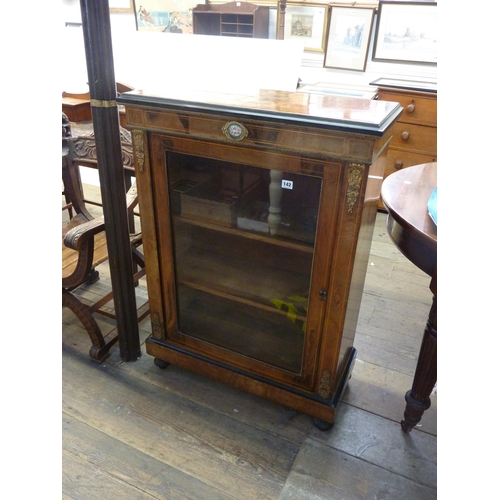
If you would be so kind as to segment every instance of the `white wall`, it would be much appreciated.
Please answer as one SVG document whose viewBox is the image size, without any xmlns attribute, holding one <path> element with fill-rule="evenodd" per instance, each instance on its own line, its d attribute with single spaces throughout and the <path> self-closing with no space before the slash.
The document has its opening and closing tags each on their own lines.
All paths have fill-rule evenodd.
<svg viewBox="0 0 500 500">
<path fill-rule="evenodd" d="M 141 65 L 141 60 L 137 55 L 137 39 L 142 45 L 143 54 L 155 55 L 154 65 L 158 74 L 166 68 L 172 67 L 174 61 L 176 71 L 181 73 L 183 62 L 185 62 L 184 70 L 195 67 L 204 68 L 207 60 L 207 53 L 202 54 L 196 62 L 194 53 L 188 47 L 192 35 L 177 35 L 137 32 L 133 13 L 111 13 L 111 21 L 116 79 L 136 87 L 141 85 L 149 66 Z M 409 78 L 432 80 L 437 78 L 437 66 L 375 62 L 371 60 L 373 43 L 370 43 L 366 72 L 352 71 L 323 68 L 323 53 L 304 52 L 296 70 L 288 68 L 288 72 L 297 72 L 297 78 L 308 84 L 322 82 L 361 85 L 367 85 L 380 77 Z M 65 39 L 69 41 L 67 48 L 73 52 L 73 60 L 77 59 L 74 54 L 81 54 L 82 65 L 64 78 L 63 86 L 68 90 L 84 85 L 86 80 L 85 56 L 81 31 L 76 28 L 65 28 Z M 63 27 L 65 22 L 81 22 L 79 0 L 62 0 L 62 11 Z M 166 41 L 164 50 L 158 50 L 158 41 L 163 37 L 175 37 L 175 46 Z M 253 49 L 246 57 L 241 54 L 241 60 L 246 60 L 249 64 L 258 62 L 258 58 Z M 174 53 L 181 51 L 180 44 L 184 38 L 184 48 L 189 57 L 183 60 L 176 59 Z M 229 67 L 236 74 L 241 74 L 243 66 L 235 68 L 236 60 L 230 54 L 226 59 L 231 61 Z M 217 71 L 211 71 L 211 75 L 204 75 L 201 80 L 205 86 L 211 82 Z M 261 73 L 267 72 L 269 65 L 273 66 L 272 62 L 262 64 Z M 143 45 L 151 39 L 151 50 L 145 50 Z M 275 60 L 279 64 L 280 55 L 275 55 Z M 291 56 L 291 60 L 295 65 L 295 59 Z M 371 36 L 374 41 L 374 29 Z M 151 61 L 151 57 L 143 63 Z M 193 78 L 193 82 L 201 79 Z M 282 71 L 282 67 L 277 70 Z"/>
<path fill-rule="evenodd" d="M 373 43 L 375 35 L 376 18 L 375 17 L 365 72 L 334 69 L 328 68 L 323 68 L 323 54 L 310 52 L 305 53 L 302 61 L 301 76 L 302 80 L 307 83 L 326 82 L 359 85 L 366 85 L 375 80 L 382 77 L 433 80 L 437 80 L 437 67 L 432 65 L 421 65 L 411 64 L 378 62 L 372 61 L 372 57 Z"/>
<path fill-rule="evenodd" d="M 199 87 L 227 91 L 252 92 L 261 85 L 267 88 L 294 91 L 298 77 L 305 84 L 314 84 L 320 82 L 359 85 L 367 85 L 380 77 L 411 78 L 430 80 L 437 78 L 436 66 L 383 63 L 371 61 L 373 43 L 371 43 L 365 72 L 351 71 L 323 68 L 323 54 L 303 51 L 297 44 L 274 40 L 256 40 L 234 39 L 228 50 L 227 40 L 220 37 L 203 37 L 199 35 L 184 35 L 136 31 L 134 13 L 111 13 L 110 17 L 113 41 L 113 48 L 116 80 L 138 88 L 153 90 L 159 87 L 164 91 L 168 86 Z M 63 50 L 68 50 L 67 59 L 73 62 L 71 71 L 62 73 L 61 91 L 84 92 L 88 91 L 86 65 L 82 29 L 64 26 L 68 22 L 81 23 L 80 0 L 62 0 Z M 82 179 L 85 184 L 99 185 L 98 172 L 89 169 L 82 169 Z"/>
</svg>

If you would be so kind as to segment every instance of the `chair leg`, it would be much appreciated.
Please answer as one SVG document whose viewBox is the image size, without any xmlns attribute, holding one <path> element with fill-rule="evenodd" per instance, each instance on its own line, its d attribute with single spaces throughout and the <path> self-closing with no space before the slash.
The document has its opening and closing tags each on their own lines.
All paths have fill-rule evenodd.
<svg viewBox="0 0 500 500">
<path fill-rule="evenodd" d="M 107 343 L 105 342 L 101 331 L 97 323 L 89 311 L 87 307 L 83 304 L 67 290 L 62 289 L 62 305 L 69 308 L 77 317 L 81 322 L 86 330 L 92 342 L 92 346 L 89 353 L 90 357 L 101 364 L 109 355 L 110 348 L 115 344 L 118 339 L 118 335 Z"/>
<path fill-rule="evenodd" d="M 94 267 L 90 272 L 87 278 L 86 283 L 87 285 L 91 285 L 97 282 L 100 278 L 99 271 L 97 271 Z"/>
</svg>

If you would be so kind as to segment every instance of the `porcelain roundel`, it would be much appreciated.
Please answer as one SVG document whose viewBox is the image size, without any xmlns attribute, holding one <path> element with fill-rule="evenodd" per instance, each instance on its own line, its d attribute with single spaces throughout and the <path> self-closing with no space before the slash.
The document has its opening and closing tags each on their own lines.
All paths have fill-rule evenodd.
<svg viewBox="0 0 500 500">
<path fill-rule="evenodd" d="M 239 141 L 245 138 L 248 134 L 248 130 L 241 124 L 235 121 L 231 121 L 226 123 L 223 127 L 222 130 L 224 134 L 227 138 Z"/>
</svg>

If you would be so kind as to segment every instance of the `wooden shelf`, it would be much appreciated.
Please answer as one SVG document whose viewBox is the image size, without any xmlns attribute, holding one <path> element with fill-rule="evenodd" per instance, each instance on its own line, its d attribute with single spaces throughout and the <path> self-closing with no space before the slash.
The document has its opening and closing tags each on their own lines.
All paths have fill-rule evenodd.
<svg viewBox="0 0 500 500">
<path fill-rule="evenodd" d="M 250 302 L 257 307 L 271 305 L 273 299 L 283 299 L 289 296 L 299 296 L 308 291 L 312 262 L 312 253 L 297 253 L 295 249 L 283 248 L 278 249 L 262 240 L 250 244 L 235 233 L 215 234 L 209 229 L 192 228 L 182 224 L 175 226 L 175 248 L 177 256 L 177 278 L 182 281 L 200 287 L 215 294 L 224 294 L 228 296 L 240 297 L 246 302 Z"/>
<path fill-rule="evenodd" d="M 239 237 L 251 240 L 259 241 L 274 245 L 283 247 L 306 253 L 313 253 L 313 244 L 304 244 L 279 236 L 272 237 L 258 232 L 238 228 L 226 227 L 195 218 L 183 216 L 180 216 L 179 219 L 186 223 L 224 233 L 236 235 Z"/>
<path fill-rule="evenodd" d="M 300 320 L 295 323 L 296 328 L 290 328 L 292 321 L 272 311 L 252 308 L 242 302 L 236 302 L 220 295 L 210 294 L 198 289 L 187 287 L 180 283 L 178 284 L 181 298 L 179 305 L 180 316 L 179 331 L 196 331 L 198 340 L 253 359 L 257 359 L 261 362 L 274 366 L 292 373 L 298 374 L 301 368 L 304 337 Z"/>
<path fill-rule="evenodd" d="M 269 7 L 265 6 L 256 5 L 246 2 L 232 2 L 224 4 L 201 4 L 196 6 L 193 10 L 193 33 L 207 35 L 239 37 L 252 38 L 268 38 L 269 22 Z"/>
</svg>

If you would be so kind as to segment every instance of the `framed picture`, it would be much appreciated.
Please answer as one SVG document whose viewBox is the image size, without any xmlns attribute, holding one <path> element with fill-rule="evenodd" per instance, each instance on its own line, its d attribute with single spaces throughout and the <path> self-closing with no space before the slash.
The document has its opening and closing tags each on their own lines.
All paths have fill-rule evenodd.
<svg viewBox="0 0 500 500">
<path fill-rule="evenodd" d="M 291 39 L 304 41 L 304 50 L 311 51 L 324 52 L 324 48 L 327 19 L 327 5 L 323 4 L 304 3 L 296 2 L 286 2 L 286 11 L 284 17 L 284 40 Z M 280 10 L 278 5 L 278 27 L 282 22 Z"/>
<path fill-rule="evenodd" d="M 176 33 L 189 34 L 193 34 L 192 9 L 201 1 L 193 0 L 133 0 L 136 23 L 136 29 L 139 31 L 152 31 Z"/>
<path fill-rule="evenodd" d="M 328 30 L 324 62 L 324 67 L 360 71 L 365 71 L 372 28 L 375 8 L 343 7 L 330 6 Z"/>
<path fill-rule="evenodd" d="M 109 4 L 110 12 L 117 12 L 128 13 L 126 12 L 132 13 L 133 11 L 133 0 L 109 0 Z"/>
<path fill-rule="evenodd" d="M 373 56 L 373 61 L 384 61 L 408 63 L 437 64 L 437 3 L 431 2 L 390 2 L 380 1 Z"/>
</svg>

